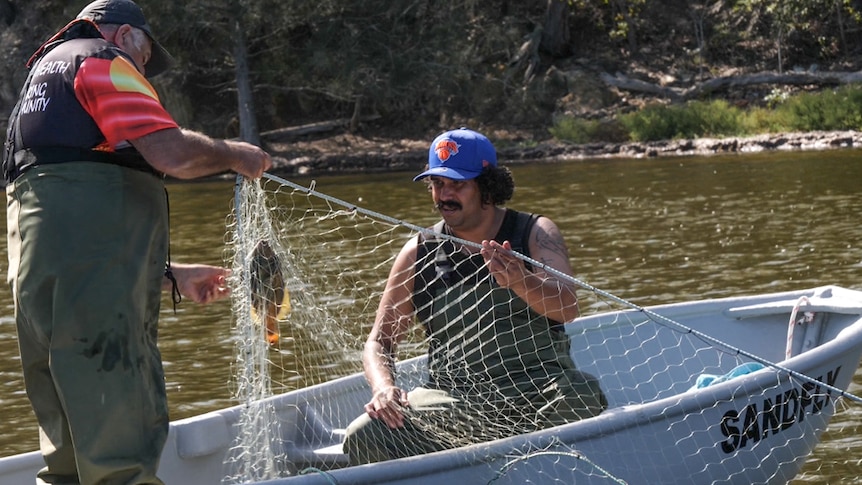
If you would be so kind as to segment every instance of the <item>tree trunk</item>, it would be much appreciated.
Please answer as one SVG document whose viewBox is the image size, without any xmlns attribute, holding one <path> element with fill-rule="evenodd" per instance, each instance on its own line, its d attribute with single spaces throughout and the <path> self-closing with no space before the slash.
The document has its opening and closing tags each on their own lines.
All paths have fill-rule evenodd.
<svg viewBox="0 0 862 485">
<path fill-rule="evenodd" d="M 253 92 L 248 61 L 248 55 L 244 31 L 242 27 L 241 19 L 237 18 L 234 23 L 234 55 L 236 66 L 236 75 L 238 110 L 238 114 L 240 126 L 240 139 L 249 143 L 260 146 L 261 141 L 256 119 L 253 97 Z"/>
<path fill-rule="evenodd" d="M 569 11 L 569 2 L 566 0 L 548 0 L 545 15 L 542 36 L 540 46 L 541 50 L 555 57 L 563 58 L 571 55 L 572 51 L 570 31 L 568 23 Z"/>
</svg>

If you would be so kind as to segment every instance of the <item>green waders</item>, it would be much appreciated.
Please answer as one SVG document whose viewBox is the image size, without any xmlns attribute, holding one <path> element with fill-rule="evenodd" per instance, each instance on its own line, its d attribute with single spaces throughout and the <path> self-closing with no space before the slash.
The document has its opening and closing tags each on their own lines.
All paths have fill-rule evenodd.
<svg viewBox="0 0 862 485">
<path fill-rule="evenodd" d="M 161 355 L 157 347 L 157 326 L 168 241 L 167 201 L 163 181 L 150 174 L 105 163 L 73 162 L 32 168 L 7 187 L 7 214 L 9 249 L 9 281 L 12 287 L 25 386 L 39 425 L 41 450 L 47 466 L 37 476 L 46 483 L 121 484 L 162 484 L 155 475 L 169 425 Z"/>
</svg>

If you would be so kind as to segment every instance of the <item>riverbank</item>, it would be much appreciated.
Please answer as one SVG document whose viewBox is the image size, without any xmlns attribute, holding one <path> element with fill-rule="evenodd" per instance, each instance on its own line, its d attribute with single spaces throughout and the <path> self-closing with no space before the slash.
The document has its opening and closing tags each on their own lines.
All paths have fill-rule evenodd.
<svg viewBox="0 0 862 485">
<path fill-rule="evenodd" d="M 495 130 L 484 130 L 497 148 L 500 164 L 507 165 L 544 161 L 570 161 L 611 158 L 629 158 L 633 159 L 684 156 L 706 156 L 720 154 L 776 151 L 823 150 L 862 147 L 862 132 L 853 131 L 768 134 L 745 137 L 715 139 L 675 140 L 648 142 L 572 144 L 560 142 L 549 138 L 541 139 L 530 133 Z M 265 138 L 265 146 L 275 159 L 271 173 L 283 176 L 305 176 L 421 170 L 426 162 L 428 145 L 434 134 L 421 139 L 417 137 L 391 136 L 384 133 L 363 132 L 359 134 L 342 133 L 274 140 Z"/>
</svg>

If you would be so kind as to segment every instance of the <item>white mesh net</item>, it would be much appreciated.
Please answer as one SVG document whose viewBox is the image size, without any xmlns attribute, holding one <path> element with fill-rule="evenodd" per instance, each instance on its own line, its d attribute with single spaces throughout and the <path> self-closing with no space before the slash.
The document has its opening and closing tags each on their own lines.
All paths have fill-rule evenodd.
<svg viewBox="0 0 862 485">
<path fill-rule="evenodd" d="M 844 404 L 857 400 L 853 378 L 860 352 L 801 372 L 784 367 L 785 345 L 757 345 L 757 339 L 783 338 L 788 326 L 787 311 L 765 317 L 756 333 L 744 328 L 757 311 L 724 320 L 720 339 L 705 334 L 710 316 L 675 315 L 673 307 L 659 316 L 522 256 L 535 270 L 577 284 L 581 317 L 563 331 L 547 329 L 549 322 L 507 292 L 494 290 L 487 272 L 468 270 L 470 244 L 339 200 L 270 175 L 258 182 L 238 181 L 235 210 L 228 242 L 237 349 L 234 393 L 244 408 L 223 483 L 243 483 L 296 475 L 318 475 L 333 484 L 352 463 L 341 447 L 347 426 L 362 413 L 372 394 L 361 372 L 363 348 L 396 255 L 418 232 L 434 243 L 425 264 L 417 266 L 409 281 L 438 285 L 424 297 L 411 300 L 418 312 L 397 350 L 397 384 L 404 390 L 427 389 L 431 399 L 409 411 L 407 431 L 382 438 L 372 430 L 355 449 L 369 460 L 461 447 L 476 483 L 755 483 L 822 482 L 823 475 L 860 476 L 859 407 Z M 788 346 L 795 356 L 826 341 L 837 323 L 816 312 L 795 314 L 800 321 Z M 731 378 L 730 372 L 753 375 L 732 386 L 717 384 Z M 607 409 L 576 427 L 553 427 L 601 412 L 605 399 Z M 825 433 L 833 447 L 814 449 Z M 458 274 L 454 284 L 439 285 L 449 274 Z"/>
</svg>

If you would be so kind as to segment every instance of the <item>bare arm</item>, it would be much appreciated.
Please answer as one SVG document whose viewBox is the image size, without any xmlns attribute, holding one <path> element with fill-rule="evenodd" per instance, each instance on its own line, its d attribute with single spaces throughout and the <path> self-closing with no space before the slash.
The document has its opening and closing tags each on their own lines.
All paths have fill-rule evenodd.
<svg viewBox="0 0 862 485">
<path fill-rule="evenodd" d="M 272 166 L 271 158 L 265 151 L 258 147 L 244 142 L 214 139 L 202 134 L 184 129 L 175 128 L 157 131 L 131 141 L 134 146 L 155 169 L 176 178 L 189 179 L 211 175 L 231 170 L 250 178 L 258 178 Z"/>
<path fill-rule="evenodd" d="M 406 392 L 396 386 L 393 370 L 398 343 L 404 338 L 413 320 L 414 309 L 412 302 L 413 278 L 416 249 L 416 238 L 411 238 L 398 255 L 392 268 L 378 308 L 374 324 L 366 342 L 363 353 L 363 367 L 372 392 L 372 400 L 364 407 L 370 417 L 383 420 L 388 426 L 394 428 L 403 426 L 403 415 L 400 407 L 408 405 Z"/>
<path fill-rule="evenodd" d="M 510 288 L 534 310 L 551 319 L 562 322 L 570 321 L 579 316 L 578 304 L 575 285 L 539 268 L 534 268 L 533 273 L 527 270 L 523 261 L 510 254 L 511 244 L 507 241 L 502 245 L 494 241 L 483 241 L 482 254 L 491 272 L 500 286 Z M 567 275 L 572 275 L 573 271 L 569 261 L 567 246 L 556 224 L 546 217 L 540 217 L 533 228 L 529 240 L 529 247 L 532 258 L 555 270 Z"/>
</svg>

